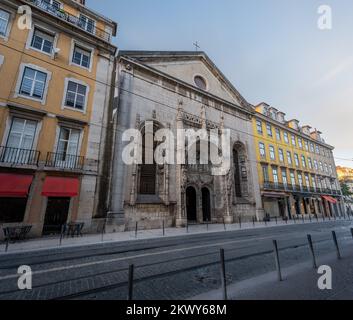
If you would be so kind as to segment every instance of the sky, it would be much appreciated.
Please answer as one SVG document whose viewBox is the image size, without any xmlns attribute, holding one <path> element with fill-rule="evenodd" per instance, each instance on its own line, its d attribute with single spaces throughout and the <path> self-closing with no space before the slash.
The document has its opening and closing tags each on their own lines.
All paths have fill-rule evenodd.
<svg viewBox="0 0 353 320">
<path fill-rule="evenodd" d="M 200 46 L 247 100 L 254 105 L 264 102 L 286 113 L 288 119 L 297 118 L 303 126 L 308 124 L 321 131 L 326 142 L 334 146 L 337 164 L 353 168 L 353 0 L 322 1 L 312 0 L 87 0 L 87 6 L 118 22 L 118 34 L 114 42 L 122 50 L 195 50 L 193 44 L 196 40 Z M 332 10 L 332 30 L 322 30 L 318 29 L 318 21 L 322 15 L 317 12 L 321 5 L 329 5 Z M 339 159 L 352 159 L 351 161 L 344 161 Z"/>
</svg>

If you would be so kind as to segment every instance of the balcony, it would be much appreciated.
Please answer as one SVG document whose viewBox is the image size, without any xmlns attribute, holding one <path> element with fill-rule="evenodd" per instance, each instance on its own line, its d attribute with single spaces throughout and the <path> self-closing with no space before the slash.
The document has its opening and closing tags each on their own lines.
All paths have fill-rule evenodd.
<svg viewBox="0 0 353 320">
<path fill-rule="evenodd" d="M 13 166 L 17 165 L 21 166 L 26 165 L 34 166 L 38 166 L 39 159 L 40 155 L 40 152 L 35 150 L 25 149 L 6 147 L 0 147 L 0 163 L 7 164 Z"/>
<path fill-rule="evenodd" d="M 83 170 L 84 162 L 84 157 L 62 153 L 55 153 L 49 152 L 47 155 L 45 166 L 48 167 L 56 168 L 66 170 Z"/>
<path fill-rule="evenodd" d="M 111 35 L 107 32 L 92 25 L 89 29 L 87 26 L 87 22 L 69 13 L 62 9 L 58 9 L 57 7 L 48 3 L 48 1 L 42 0 L 23 0 L 26 2 L 33 5 L 46 12 L 81 29 L 107 42 L 111 42 Z"/>
</svg>

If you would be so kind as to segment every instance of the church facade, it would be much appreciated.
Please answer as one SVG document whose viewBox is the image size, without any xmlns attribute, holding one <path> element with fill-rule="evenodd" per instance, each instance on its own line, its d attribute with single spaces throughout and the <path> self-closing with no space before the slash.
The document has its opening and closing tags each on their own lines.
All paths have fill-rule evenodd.
<svg viewBox="0 0 353 320">
<path fill-rule="evenodd" d="M 121 51 L 117 60 L 115 104 L 110 131 L 111 137 L 111 148 L 107 153 L 110 165 L 106 169 L 110 174 L 102 190 L 103 201 L 109 212 L 107 227 L 117 231 L 131 230 L 138 223 L 140 228 L 160 228 L 163 222 L 169 227 L 181 227 L 189 223 L 232 223 L 239 220 L 250 221 L 254 218 L 261 220 L 264 216 L 261 199 L 252 129 L 253 108 L 241 95 L 203 52 L 169 52 Z M 146 135 L 151 134 L 147 129 L 147 124 L 152 124 L 152 134 L 162 129 L 167 129 L 177 137 L 180 130 L 220 130 L 227 130 L 230 134 L 230 170 L 224 175 L 213 175 L 211 164 L 186 164 L 177 163 L 173 164 L 141 163 L 127 164 L 121 159 L 128 142 L 123 140 L 124 133 L 132 129 L 138 130 L 142 137 L 142 150 L 148 148 L 144 143 Z M 174 146 L 177 153 L 178 144 Z M 155 143 L 151 148 L 156 149 Z"/>
</svg>

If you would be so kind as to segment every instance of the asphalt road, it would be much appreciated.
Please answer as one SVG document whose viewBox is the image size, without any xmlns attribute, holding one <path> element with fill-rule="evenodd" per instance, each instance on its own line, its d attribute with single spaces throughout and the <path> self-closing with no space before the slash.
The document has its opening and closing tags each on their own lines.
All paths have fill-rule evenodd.
<svg viewBox="0 0 353 320">
<path fill-rule="evenodd" d="M 71 248 L 16 254 L 0 255 L 0 300 L 15 299 L 93 299 L 126 300 L 127 293 L 128 265 L 135 264 L 134 300 L 161 300 L 188 299 L 221 287 L 220 277 L 219 254 L 220 248 L 225 248 L 227 279 L 229 285 L 275 271 L 272 240 L 278 240 L 282 268 L 292 267 L 311 260 L 307 242 L 307 234 L 312 234 L 318 256 L 335 253 L 331 231 L 336 230 L 341 246 L 353 246 L 353 242 L 350 229 L 353 225 L 350 221 L 332 221 L 323 223 L 301 224 L 260 229 L 192 235 L 181 237 L 134 241 L 112 244 L 101 244 Z M 33 273 L 33 290 L 20 291 L 17 286 L 17 268 L 22 265 L 31 266 Z"/>
</svg>

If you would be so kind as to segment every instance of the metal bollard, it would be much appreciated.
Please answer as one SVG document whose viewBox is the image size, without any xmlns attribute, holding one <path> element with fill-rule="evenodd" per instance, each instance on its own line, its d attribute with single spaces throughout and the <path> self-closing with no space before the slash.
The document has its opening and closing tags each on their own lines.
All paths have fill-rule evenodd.
<svg viewBox="0 0 353 320">
<path fill-rule="evenodd" d="M 103 243 L 104 239 L 104 235 L 106 232 L 106 219 L 105 219 L 102 229 L 101 240 Z"/>
<path fill-rule="evenodd" d="M 278 219 L 279 218 L 275 217 L 276 225 L 278 225 Z"/>
<path fill-rule="evenodd" d="M 302 219 L 303 225 L 305 222 L 305 217 L 306 216 L 302 215 Z"/>
<path fill-rule="evenodd" d="M 224 249 L 220 249 L 220 256 L 221 274 L 222 290 L 223 296 L 223 300 L 228 300 L 227 291 L 227 284 L 226 275 L 225 260 L 225 256 Z"/>
<path fill-rule="evenodd" d="M 59 246 L 63 245 L 62 244 L 63 237 L 64 231 L 64 225 L 62 225 L 61 228 L 61 230 L 59 242 Z"/>
<path fill-rule="evenodd" d="M 312 218 L 310 213 L 309 215 L 309 220 L 311 224 L 312 222 Z"/>
<path fill-rule="evenodd" d="M 342 259 L 342 258 L 338 242 L 337 236 L 335 231 L 332 231 L 333 240 L 336 248 L 337 253 L 337 257 L 339 260 Z"/>
<path fill-rule="evenodd" d="M 136 222 L 135 229 L 135 238 L 137 238 L 138 232 L 138 222 Z"/>
<path fill-rule="evenodd" d="M 281 270 L 280 261 L 279 256 L 278 245 L 276 240 L 273 240 L 274 252 L 274 254 L 276 266 L 278 276 L 278 280 L 281 281 L 283 281 Z"/>
<path fill-rule="evenodd" d="M 240 216 L 239 218 L 239 222 L 240 230 L 242 227 L 242 221 Z"/>
<path fill-rule="evenodd" d="M 223 216 L 223 221 L 224 231 L 228 230 L 226 228 L 225 220 Z"/>
<path fill-rule="evenodd" d="M 316 219 L 317 223 L 319 223 L 319 219 L 317 213 L 316 215 Z"/>
<path fill-rule="evenodd" d="M 187 219 L 186 226 L 186 232 L 189 233 L 189 226 L 188 221 Z"/>
<path fill-rule="evenodd" d="M 163 236 L 165 236 L 165 222 L 163 219 L 163 227 L 162 225 L 163 231 Z"/>
<path fill-rule="evenodd" d="M 207 231 L 209 231 L 209 220 L 207 218 L 206 223 L 207 227 Z"/>
<path fill-rule="evenodd" d="M 252 218 L 253 222 L 253 226 L 255 229 L 255 217 Z"/>
<path fill-rule="evenodd" d="M 295 225 L 297 222 L 296 219 L 297 221 L 297 217 L 295 216 L 294 216 L 294 221 Z"/>
<path fill-rule="evenodd" d="M 308 235 L 307 238 L 308 238 L 309 246 L 312 256 L 313 261 L 313 265 L 314 269 L 317 269 L 317 265 L 315 253 L 311 235 Z"/>
<path fill-rule="evenodd" d="M 8 252 L 9 244 L 10 240 L 9 235 L 6 240 L 5 252 Z"/>
<path fill-rule="evenodd" d="M 133 290 L 134 272 L 134 265 L 132 264 L 130 265 L 129 265 L 128 282 L 128 293 L 127 300 L 129 301 L 133 300 Z"/>
</svg>

